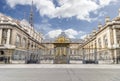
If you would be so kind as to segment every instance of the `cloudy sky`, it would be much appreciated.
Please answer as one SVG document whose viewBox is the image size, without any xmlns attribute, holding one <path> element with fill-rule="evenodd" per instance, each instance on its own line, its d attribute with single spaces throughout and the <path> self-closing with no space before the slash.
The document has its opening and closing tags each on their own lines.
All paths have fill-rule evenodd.
<svg viewBox="0 0 120 81">
<path fill-rule="evenodd" d="M 104 19 L 106 16 L 110 16 L 111 20 L 112 19 L 117 16 L 118 16 L 118 11 L 120 7 L 120 0 L 33 0 L 34 18 L 34 27 L 46 37 L 53 38 L 57 36 L 63 31 L 71 38 L 82 38 L 87 34 L 91 32 L 92 32 L 92 30 L 97 28 L 98 22 L 101 22 L 104 26 Z M 0 0 L 0 13 L 10 16 L 16 19 L 22 20 L 24 19 L 28 20 L 31 7 L 32 0 Z"/>
</svg>

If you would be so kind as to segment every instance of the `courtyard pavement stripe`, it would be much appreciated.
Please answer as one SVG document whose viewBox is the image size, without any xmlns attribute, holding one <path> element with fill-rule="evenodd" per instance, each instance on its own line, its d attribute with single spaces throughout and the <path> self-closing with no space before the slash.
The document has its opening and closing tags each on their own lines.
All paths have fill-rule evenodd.
<svg viewBox="0 0 120 81">
<path fill-rule="evenodd" d="M 116 65 L 103 65 L 99 64 L 101 65 L 95 64 L 83 64 L 85 65 L 81 64 L 0 64 L 0 68 L 80 68 L 93 69 L 93 68 L 96 69 L 94 68 L 98 69 L 96 68 L 103 69 L 120 69 L 120 65 L 114 64 Z"/>
</svg>

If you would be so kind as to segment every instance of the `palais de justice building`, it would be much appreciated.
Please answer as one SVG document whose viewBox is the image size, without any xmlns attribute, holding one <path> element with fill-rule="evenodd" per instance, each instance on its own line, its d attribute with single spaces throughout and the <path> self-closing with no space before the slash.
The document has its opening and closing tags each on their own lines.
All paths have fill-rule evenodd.
<svg viewBox="0 0 120 81">
<path fill-rule="evenodd" d="M 25 22 L 27 21 L 20 21 L 12 18 L 3 14 L 0 14 L 0 63 L 27 63 L 25 64 L 32 63 L 40 63 L 38 64 L 47 63 L 59 64 L 82 63 L 84 64 L 89 63 L 96 63 L 94 64 L 102 63 L 113 64 L 120 63 L 120 12 L 119 10 L 119 15 L 111 21 L 109 17 L 106 17 L 105 20 L 105 24 L 103 25 L 99 23 L 98 28 L 99 29 L 94 30 L 82 40 L 80 39 L 76 41 L 76 39 L 71 39 L 63 32 L 56 38 L 52 40 L 51 39 L 45 40 L 43 40 L 43 38 L 42 34 L 35 30 L 33 26 Z"/>
</svg>

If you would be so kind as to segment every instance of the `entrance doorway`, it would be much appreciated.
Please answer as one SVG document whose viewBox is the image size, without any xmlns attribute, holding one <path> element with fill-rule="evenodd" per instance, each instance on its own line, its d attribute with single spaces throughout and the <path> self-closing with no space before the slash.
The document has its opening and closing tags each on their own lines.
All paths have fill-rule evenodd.
<svg viewBox="0 0 120 81">
<path fill-rule="evenodd" d="M 6 57 L 5 54 L 5 53 L 2 49 L 0 52 L 0 63 L 6 63 L 4 64 L 9 63 L 10 63 L 10 57 Z"/>
<path fill-rule="evenodd" d="M 55 49 L 54 47 L 55 51 L 54 54 L 55 52 L 54 56 L 55 55 L 54 63 L 57 64 L 69 64 L 69 50 L 68 46 L 69 48 L 69 43 L 54 43 Z"/>
<path fill-rule="evenodd" d="M 0 51 L 0 62 L 3 61 L 4 61 L 4 51 Z"/>
<path fill-rule="evenodd" d="M 68 64 L 69 62 L 69 53 L 70 49 L 69 51 L 70 47 L 69 49 L 70 45 L 70 40 L 65 33 L 66 32 L 62 32 L 55 41 L 56 42 L 52 44 L 54 44 L 54 51 L 55 55 L 54 53 L 55 57 L 54 62 L 56 64 Z"/>
</svg>

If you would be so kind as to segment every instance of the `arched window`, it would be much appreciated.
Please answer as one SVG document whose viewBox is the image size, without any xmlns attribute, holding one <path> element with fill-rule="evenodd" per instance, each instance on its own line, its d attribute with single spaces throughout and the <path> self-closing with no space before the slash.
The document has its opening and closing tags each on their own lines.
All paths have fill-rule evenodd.
<svg viewBox="0 0 120 81">
<path fill-rule="evenodd" d="M 21 38 L 18 34 L 16 37 L 16 47 L 20 47 L 21 43 L 20 40 L 21 42 Z"/>
</svg>

